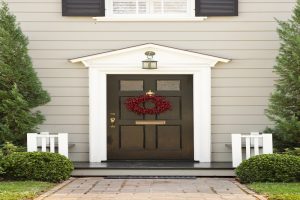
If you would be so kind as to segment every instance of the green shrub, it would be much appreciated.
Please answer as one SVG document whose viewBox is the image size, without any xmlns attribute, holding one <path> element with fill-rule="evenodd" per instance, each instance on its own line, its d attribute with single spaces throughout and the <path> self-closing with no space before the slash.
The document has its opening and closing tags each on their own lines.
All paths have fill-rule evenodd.
<svg viewBox="0 0 300 200">
<path fill-rule="evenodd" d="M 300 156 L 300 148 L 295 148 L 293 149 L 285 149 L 285 152 L 283 153 L 290 155 Z"/>
<path fill-rule="evenodd" d="M 237 176 L 241 182 L 245 183 L 258 182 L 291 182 L 300 180 L 300 157 L 291 155 L 279 154 L 267 154 L 263 155 L 260 155 L 252 157 L 249 159 L 244 161 L 237 167 L 236 172 Z"/>
<path fill-rule="evenodd" d="M 4 157 L 2 162 L 2 166 L 5 172 L 4 178 L 20 180 L 32 180 L 54 182 L 59 182 L 65 180 L 69 178 L 73 169 L 73 165 L 71 161 L 66 157 L 56 153 L 42 152 L 17 152 Z"/>
</svg>

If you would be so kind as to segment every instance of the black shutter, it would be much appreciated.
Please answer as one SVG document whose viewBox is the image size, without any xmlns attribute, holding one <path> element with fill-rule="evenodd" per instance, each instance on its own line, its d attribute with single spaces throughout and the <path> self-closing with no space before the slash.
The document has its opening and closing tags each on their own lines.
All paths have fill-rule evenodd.
<svg viewBox="0 0 300 200">
<path fill-rule="evenodd" d="M 65 16 L 105 16 L 105 0 L 62 0 L 62 15 Z"/>
<path fill-rule="evenodd" d="M 238 0 L 195 0 L 195 12 L 196 16 L 238 16 Z"/>
</svg>

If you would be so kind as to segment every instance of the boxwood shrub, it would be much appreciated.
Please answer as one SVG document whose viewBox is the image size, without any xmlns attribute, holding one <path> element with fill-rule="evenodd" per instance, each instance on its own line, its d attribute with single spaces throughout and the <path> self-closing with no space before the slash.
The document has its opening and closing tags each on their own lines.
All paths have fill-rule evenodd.
<svg viewBox="0 0 300 200">
<path fill-rule="evenodd" d="M 42 152 L 16 152 L 6 156 L 2 160 L 2 166 L 5 172 L 4 177 L 8 179 L 25 180 L 32 180 L 52 182 L 60 182 L 69 178 L 73 169 L 73 165 L 71 161 L 66 157 L 56 153 Z"/>
<path fill-rule="evenodd" d="M 300 180 L 300 157 L 291 155 L 279 154 L 263 154 L 265 155 L 260 155 L 252 157 L 249 159 L 242 162 L 236 169 L 236 174 L 242 183 L 261 182 L 292 182 Z"/>
</svg>

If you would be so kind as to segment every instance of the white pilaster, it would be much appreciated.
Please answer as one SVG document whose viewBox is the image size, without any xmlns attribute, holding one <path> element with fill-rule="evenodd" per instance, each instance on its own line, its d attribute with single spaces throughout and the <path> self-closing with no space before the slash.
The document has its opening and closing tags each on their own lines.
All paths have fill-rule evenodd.
<svg viewBox="0 0 300 200">
<path fill-rule="evenodd" d="M 203 68 L 198 70 L 198 71 L 194 73 L 194 83 L 193 81 L 194 93 L 194 160 L 202 162 L 211 162 L 211 67 Z"/>
<path fill-rule="evenodd" d="M 90 162 L 100 162 L 107 159 L 107 155 L 106 122 L 106 92 L 106 74 L 96 69 L 91 67 L 89 70 L 89 134 L 89 154 Z"/>
</svg>

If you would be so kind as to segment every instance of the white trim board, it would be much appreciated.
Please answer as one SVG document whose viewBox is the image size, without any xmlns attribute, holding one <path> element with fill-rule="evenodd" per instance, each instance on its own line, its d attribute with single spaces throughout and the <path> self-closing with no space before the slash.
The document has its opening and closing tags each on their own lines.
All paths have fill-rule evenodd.
<svg viewBox="0 0 300 200">
<path fill-rule="evenodd" d="M 189 74 L 193 75 L 193 83 L 194 87 L 193 91 L 194 113 L 194 160 L 202 162 L 211 162 L 211 67 L 213 67 L 219 62 L 229 62 L 230 60 L 169 47 L 162 46 L 154 44 L 146 44 L 109 52 L 95 55 L 72 59 L 71 63 L 81 62 L 87 67 L 89 67 L 89 138 L 90 162 L 99 162 L 107 160 L 107 108 L 106 97 L 107 91 L 106 87 L 108 74 Z M 152 70 L 148 70 L 142 69 L 142 65 L 141 61 L 145 59 L 144 51 L 154 51 L 156 54 L 154 58 L 158 61 L 158 69 Z"/>
</svg>

